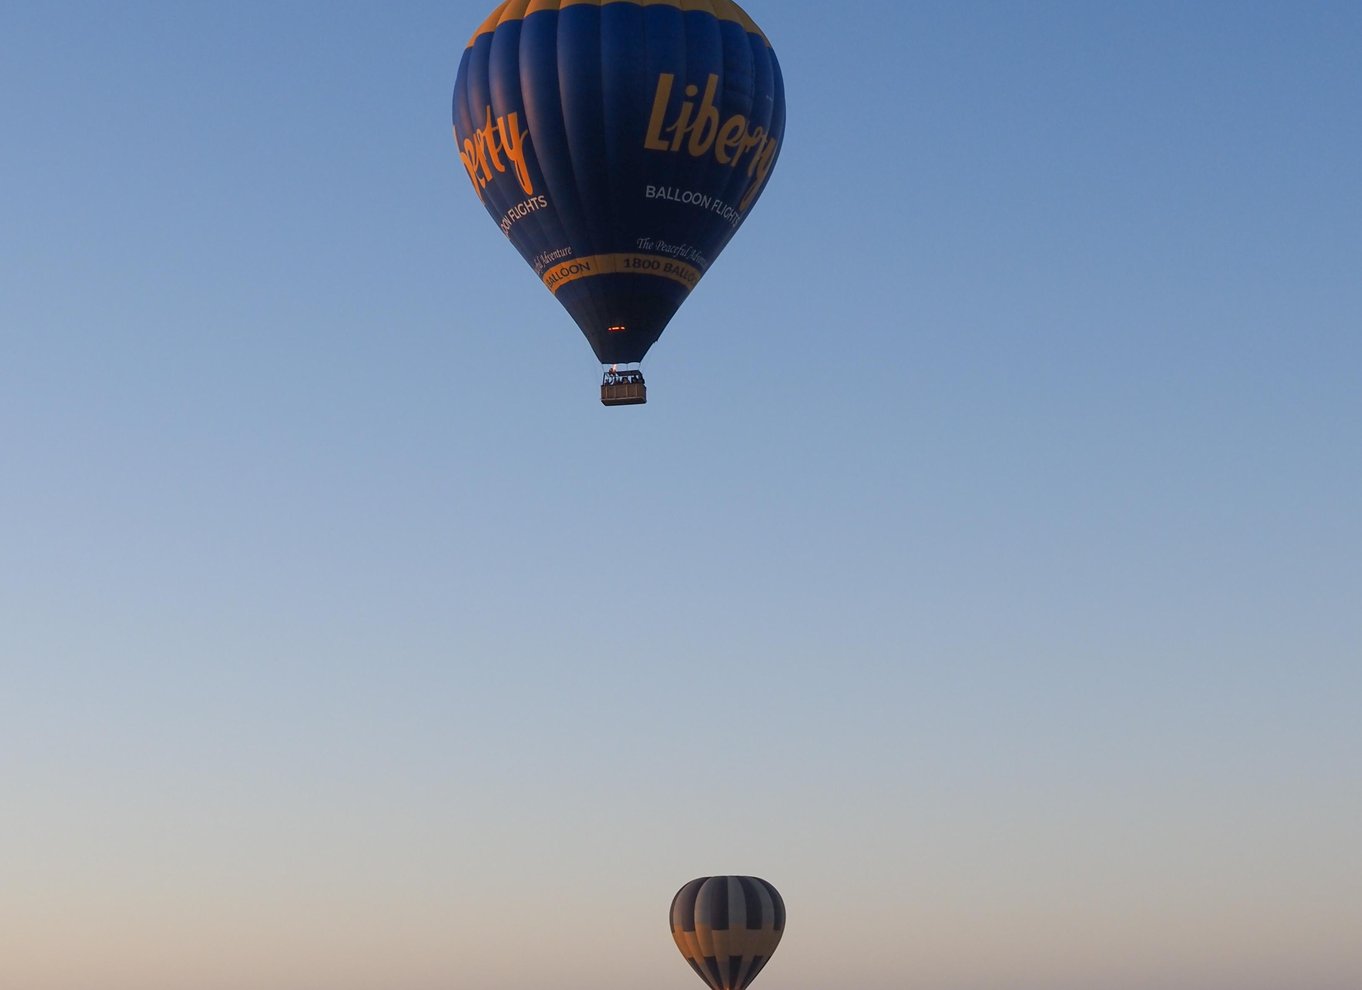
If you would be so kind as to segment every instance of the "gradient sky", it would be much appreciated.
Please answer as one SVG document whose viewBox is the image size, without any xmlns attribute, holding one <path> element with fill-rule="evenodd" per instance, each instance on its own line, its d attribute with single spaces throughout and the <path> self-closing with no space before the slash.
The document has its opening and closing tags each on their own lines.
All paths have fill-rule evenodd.
<svg viewBox="0 0 1362 990">
<path fill-rule="evenodd" d="M 0 22 L 0 987 L 27 990 L 696 990 L 664 921 L 673 890 L 699 874 L 756 873 L 782 889 L 791 926 L 759 990 L 1356 990 L 1362 979 L 1362 521 L 1362 6 L 1352 2 L 933 3 L 749 0 L 784 65 L 791 119 L 782 159 L 756 212 L 648 358 L 649 406 L 602 409 L 591 350 L 481 209 L 454 154 L 448 105 L 461 48 L 492 2 L 86 3 L 6 0 Z"/>
</svg>

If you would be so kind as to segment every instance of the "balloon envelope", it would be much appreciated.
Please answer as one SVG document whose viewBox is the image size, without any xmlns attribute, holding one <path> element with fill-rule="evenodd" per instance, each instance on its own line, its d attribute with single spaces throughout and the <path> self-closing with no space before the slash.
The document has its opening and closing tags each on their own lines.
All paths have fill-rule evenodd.
<svg viewBox="0 0 1362 990">
<path fill-rule="evenodd" d="M 642 358 L 753 208 L 777 161 L 785 126 L 783 82 L 775 55 L 761 30 L 735 2 L 724 0 L 504 0 L 475 33 L 463 53 L 453 98 L 454 135 L 463 166 L 489 214 L 543 283 L 575 319 L 602 364 L 628 364 Z"/>
<path fill-rule="evenodd" d="M 677 946 L 695 971 L 712 990 L 742 990 L 749 985 L 769 960 L 783 934 L 785 923 L 785 908 L 780 895 L 770 883 L 755 877 L 737 876 L 701 877 L 684 885 L 673 898 L 670 913 L 671 930 Z"/>
</svg>

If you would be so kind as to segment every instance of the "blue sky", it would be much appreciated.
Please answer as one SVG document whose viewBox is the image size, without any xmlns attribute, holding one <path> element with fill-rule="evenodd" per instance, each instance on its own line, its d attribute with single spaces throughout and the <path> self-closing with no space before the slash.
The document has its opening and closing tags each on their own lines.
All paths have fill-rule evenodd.
<svg viewBox="0 0 1362 990">
<path fill-rule="evenodd" d="M 590 348 L 483 213 L 454 152 L 447 111 L 459 54 L 489 3 L 18 3 L 0 8 L 0 520 L 0 984 L 31 990 L 679 989 L 695 985 L 662 921 L 672 891 L 694 876 L 735 871 L 765 876 L 786 895 L 790 933 L 757 988 L 1342 990 L 1362 984 L 1362 734 L 1361 174 L 1362 9 L 1347 3 L 862 3 L 748 2 L 781 57 L 791 114 L 784 155 L 755 213 L 648 358 L 649 406 L 603 410 Z"/>
</svg>

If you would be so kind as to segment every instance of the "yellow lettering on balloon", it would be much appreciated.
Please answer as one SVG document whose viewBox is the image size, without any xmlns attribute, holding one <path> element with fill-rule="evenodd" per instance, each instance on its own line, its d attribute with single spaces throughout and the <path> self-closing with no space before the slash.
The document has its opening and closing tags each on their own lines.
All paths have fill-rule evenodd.
<svg viewBox="0 0 1362 990">
<path fill-rule="evenodd" d="M 762 150 L 754 160 L 757 181 L 753 183 L 738 204 L 740 210 L 745 211 L 749 208 L 763 187 L 774 165 L 778 150 L 778 142 L 774 140 L 767 140 Z"/>
<path fill-rule="evenodd" d="M 528 164 L 526 140 L 529 136 L 527 130 L 521 130 L 519 114 L 515 112 L 494 118 L 490 105 L 486 110 L 484 125 L 460 142 L 457 125 L 454 129 L 455 143 L 461 145 L 460 158 L 481 200 L 486 187 L 492 180 L 495 172 L 504 173 L 507 169 L 506 161 L 513 165 L 518 182 L 527 195 L 533 195 L 535 191 Z"/>
<path fill-rule="evenodd" d="M 535 193 L 527 162 L 525 140 L 528 136 L 528 131 L 519 130 L 519 117 L 517 113 L 512 112 L 499 120 L 498 125 L 501 136 L 502 148 L 515 167 L 517 178 L 524 192 L 528 195 Z"/>
<path fill-rule="evenodd" d="M 669 146 L 661 137 L 663 124 L 675 76 L 671 74 L 661 74 L 659 80 L 644 146 L 649 150 L 667 151 Z"/>
<path fill-rule="evenodd" d="M 462 145 L 459 151 L 459 156 L 480 198 L 482 197 L 482 186 L 479 179 L 476 146 L 471 138 L 462 140 Z M 456 145 L 459 144 L 457 127 L 454 127 L 454 134 Z"/>
<path fill-rule="evenodd" d="M 674 134 L 669 150 L 678 151 L 684 142 L 685 134 L 689 130 L 691 114 L 694 110 L 694 105 L 689 99 L 682 103 L 679 119 L 668 129 Z M 686 86 L 685 93 L 688 97 L 694 97 L 699 90 L 695 85 Z"/>
<path fill-rule="evenodd" d="M 491 172 L 487 167 L 488 159 L 497 172 L 505 172 L 505 167 L 500 158 L 498 146 L 498 139 L 500 120 L 494 121 L 491 108 L 489 105 L 486 109 L 485 125 L 478 133 L 486 149 L 486 155 L 483 165 L 485 177 L 489 182 L 492 178 Z"/>
<path fill-rule="evenodd" d="M 659 77 L 644 143 L 645 150 L 661 152 L 679 152 L 684 148 L 691 157 L 702 158 L 711 154 L 718 163 L 735 169 L 745 163 L 748 179 L 755 179 L 739 201 L 739 210 L 744 211 L 754 202 L 774 166 L 778 145 L 763 126 L 754 126 L 744 114 L 734 114 L 724 121 L 716 103 L 720 80 L 717 74 L 708 74 L 703 95 L 697 107 L 695 100 L 700 88 L 692 83 L 684 87 L 684 97 L 673 120 L 667 121 L 677 77 L 665 72 Z"/>
<path fill-rule="evenodd" d="M 747 123 L 746 118 L 740 115 L 735 115 L 725 123 L 719 133 L 715 148 L 715 157 L 720 164 L 731 165 L 735 160 L 735 153 L 741 145 L 743 138 L 746 134 Z"/>
<path fill-rule="evenodd" d="M 629 252 L 585 257 L 553 265 L 541 276 L 545 286 L 556 295 L 561 288 L 575 281 L 599 275 L 645 275 L 669 280 L 692 290 L 704 274 L 702 270 L 684 262 L 662 255 Z"/>
<path fill-rule="evenodd" d="M 688 150 L 691 157 L 701 157 L 707 153 L 713 144 L 720 129 L 720 116 L 714 102 L 718 84 L 718 75 L 711 74 L 708 78 L 706 90 L 692 130 Z"/>
</svg>

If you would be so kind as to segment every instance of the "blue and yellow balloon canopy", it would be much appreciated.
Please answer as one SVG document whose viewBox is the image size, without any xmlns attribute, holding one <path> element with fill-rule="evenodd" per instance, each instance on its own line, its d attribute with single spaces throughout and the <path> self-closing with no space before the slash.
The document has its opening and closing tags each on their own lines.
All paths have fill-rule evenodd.
<svg viewBox="0 0 1362 990">
<path fill-rule="evenodd" d="M 781 70 L 767 38 L 747 14 L 731 0 L 505 0 L 473 35 L 464 51 L 454 92 L 453 123 L 460 159 L 478 196 L 502 232 L 577 323 L 603 365 L 639 363 L 746 218 L 770 177 L 779 155 L 786 122 Z"/>
</svg>

